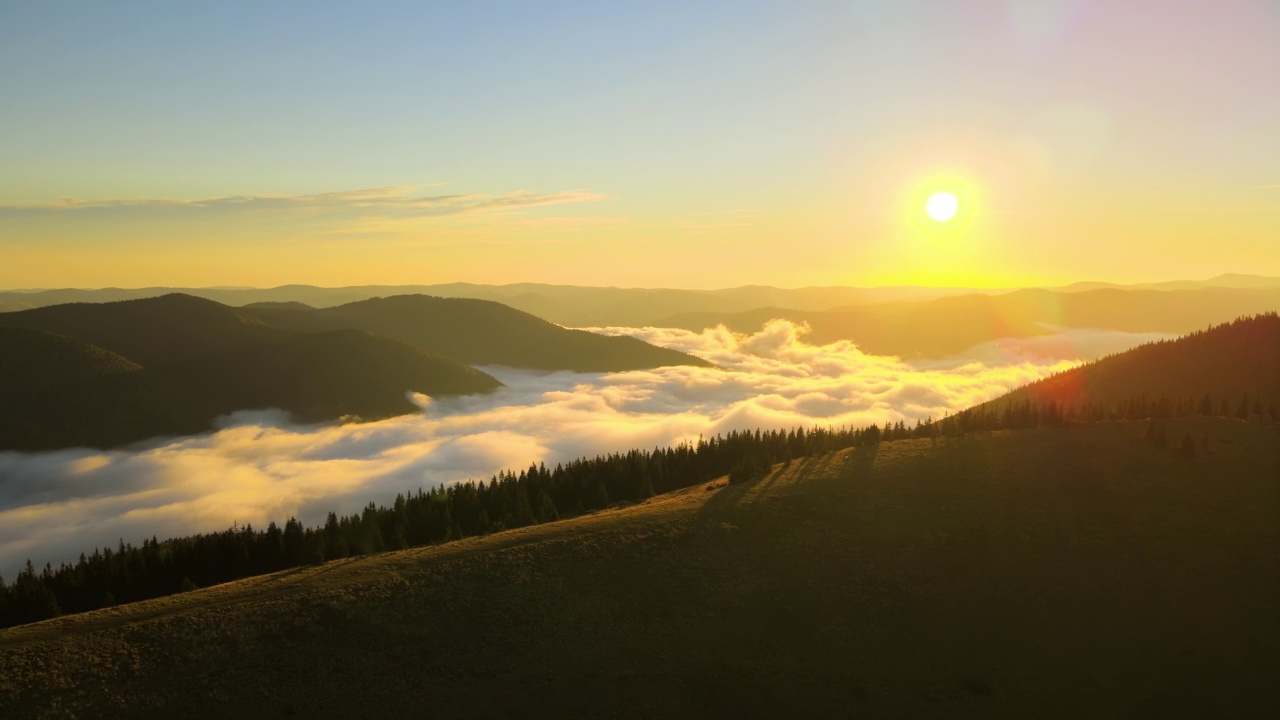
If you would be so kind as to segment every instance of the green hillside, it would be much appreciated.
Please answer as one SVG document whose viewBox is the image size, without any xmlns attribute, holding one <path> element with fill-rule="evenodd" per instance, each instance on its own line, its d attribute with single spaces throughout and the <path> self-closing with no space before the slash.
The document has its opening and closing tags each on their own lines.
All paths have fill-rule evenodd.
<svg viewBox="0 0 1280 720">
<path fill-rule="evenodd" d="M 1280 601 L 1280 445 L 1274 427 L 1210 418 L 1171 419 L 1172 432 L 1208 437 L 1211 450 L 1189 458 L 1142 441 L 1144 423 L 1114 423 L 883 443 L 779 466 L 766 478 L 732 486 L 720 480 L 579 518 L 417 549 L 346 559 L 155 600 L 0 631 L 0 713 L 6 717 L 57 715 L 82 717 L 420 715 L 483 717 L 1107 717 L 1150 718 L 1269 717 L 1280 704 L 1280 627 L 1273 614 Z"/>
<path fill-rule="evenodd" d="M 249 309 L 284 310 L 310 311 L 315 309 L 314 307 L 301 302 L 291 301 L 276 302 L 272 301 L 261 301 L 263 302 L 248 303 L 242 307 Z"/>
<path fill-rule="evenodd" d="M 126 358 L 98 347 L 47 332 L 22 328 L 0 327 L 0 380 L 6 388 L 26 387 L 43 388 L 70 383 L 89 381 L 142 370 L 141 366 Z"/>
<path fill-rule="evenodd" d="M 423 350 L 454 358 L 471 365 L 500 365 L 540 369 L 588 372 L 623 371 L 670 365 L 710 366 L 705 360 L 626 337 L 607 337 L 584 331 L 566 329 L 516 309 L 491 301 L 411 295 L 366 300 L 311 312 L 246 310 L 270 325 L 306 331 L 341 329 L 360 329 L 410 344 Z"/>
<path fill-rule="evenodd" d="M 106 447 L 162 435 L 198 432 L 207 427 L 206 404 L 199 391 L 151 374 L 134 362 L 96 346 L 49 333 L 21 328 L 0 327 L 0 449 L 39 450 L 81 445 Z"/>
<path fill-rule="evenodd" d="M 0 316 L 0 450 L 41 450 L 78 446 L 111 447 L 156 437 L 191 434 L 210 430 L 215 417 L 235 410 L 273 407 L 291 412 L 297 421 L 316 422 L 348 417 L 370 420 L 418 411 L 407 395 L 411 390 L 433 396 L 485 392 L 501 385 L 495 378 L 458 362 L 385 338 L 354 330 L 307 334 L 266 326 L 261 320 L 210 301 L 179 295 L 101 305 L 64 305 Z M 75 340 L 54 332 L 77 333 Z M 97 339 L 118 353 L 92 343 Z"/>
<path fill-rule="evenodd" d="M 1016 390 L 990 404 L 997 407 L 1029 400 L 1039 403 L 1052 401 L 1062 405 L 1079 407 L 1086 404 L 1115 406 L 1143 395 L 1154 402 L 1163 396 L 1171 402 L 1198 408 L 1208 398 L 1207 414 L 1236 414 L 1242 401 L 1247 400 L 1246 412 L 1253 410 L 1255 403 L 1262 409 L 1271 409 L 1280 403 L 1280 315 L 1270 313 L 1225 323 L 1175 340 L 1148 344 L 1056 375 Z"/>
<path fill-rule="evenodd" d="M 617 371 L 677 364 L 710 365 L 701 359 L 625 337 L 609 337 L 563 328 L 494 302 L 409 296 L 371 300 L 319 311 L 297 302 L 264 302 L 254 307 L 232 308 L 210 300 L 179 294 L 101 304 L 75 303 L 0 314 L 0 371 L 0 431 L 0 449 L 47 449 L 80 445 L 107 447 L 154 437 L 207 431 L 214 417 L 241 409 L 274 407 L 290 411 L 297 420 L 310 422 L 352 417 L 368 420 L 413 412 L 418 408 L 406 398 L 409 391 L 435 396 L 489 391 L 501 383 L 467 364 L 493 364 L 553 370 Z"/>
<path fill-rule="evenodd" d="M 276 328 L 269 327 L 249 314 L 212 301 L 181 294 L 171 294 L 158 297 L 105 303 L 73 303 L 0 314 L 0 326 L 30 328 L 63 335 L 112 351 L 148 368 L 156 368 L 169 363 L 224 351 L 285 339 L 289 334 Z"/>
<path fill-rule="evenodd" d="M 433 396 L 486 392 L 502 385 L 494 377 L 451 359 L 427 353 L 402 343 L 356 330 L 341 330 L 314 334 L 299 334 L 286 340 L 217 354 L 163 368 L 161 374 L 179 384 L 199 388 L 217 412 L 225 413 L 240 409 L 272 407 L 290 411 L 295 419 L 305 422 L 323 421 L 347 415 L 369 421 L 414 412 L 419 408 L 406 398 L 409 390 Z"/>
<path fill-rule="evenodd" d="M 59 334 L 110 350 L 151 369 L 176 362 L 287 339 L 292 333 L 350 329 L 367 331 L 469 364 L 491 364 L 552 370 L 611 371 L 642 369 L 674 364 L 709 365 L 701 359 L 625 337 L 610 337 L 564 328 L 496 302 L 411 295 L 372 299 L 317 311 L 300 303 L 267 302 L 235 309 L 213 301 L 178 293 L 156 297 L 98 304 L 74 303 L 0 314 L 0 326 L 23 327 Z"/>
</svg>

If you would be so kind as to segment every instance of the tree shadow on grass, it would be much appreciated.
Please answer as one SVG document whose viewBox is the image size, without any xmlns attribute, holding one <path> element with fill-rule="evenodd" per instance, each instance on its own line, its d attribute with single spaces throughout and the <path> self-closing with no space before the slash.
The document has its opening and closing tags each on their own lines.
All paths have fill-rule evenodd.
<svg viewBox="0 0 1280 720">
<path fill-rule="evenodd" d="M 837 464 L 836 473 L 840 481 L 864 475 L 868 472 L 876 457 L 877 445 L 855 448 L 844 454 L 833 452 L 809 456 L 789 464 L 775 465 L 769 473 L 755 480 L 731 485 L 709 486 L 708 491 L 714 493 L 697 512 L 698 525 L 707 525 L 723 521 L 740 510 L 742 505 L 750 505 L 781 490 L 785 487 L 804 484 L 819 475 L 825 475 L 833 464 Z"/>
<path fill-rule="evenodd" d="M 838 478 L 842 481 L 855 480 L 867 476 L 871 471 L 879 450 L 879 443 L 855 447 L 843 456 L 841 466 L 838 472 Z"/>
</svg>

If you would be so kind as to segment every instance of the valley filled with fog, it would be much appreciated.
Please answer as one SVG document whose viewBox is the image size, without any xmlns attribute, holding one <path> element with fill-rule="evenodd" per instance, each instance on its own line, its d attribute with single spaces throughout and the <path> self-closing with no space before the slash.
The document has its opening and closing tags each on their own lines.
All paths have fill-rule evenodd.
<svg viewBox="0 0 1280 720">
<path fill-rule="evenodd" d="M 0 452 L 0 575 L 11 579 L 28 557 L 38 565 L 70 561 L 95 547 L 225 529 L 234 523 L 259 527 L 295 516 L 309 526 L 321 523 L 328 512 L 351 514 L 371 502 L 388 505 L 398 493 L 474 479 L 485 480 L 499 471 L 567 461 L 578 457 L 688 442 L 732 430 L 824 426 L 860 426 L 943 417 L 1085 361 L 1168 336 L 1107 330 L 1058 329 L 1052 334 L 987 342 L 954 357 L 913 361 L 863 354 L 849 340 L 823 345 L 805 343 L 805 326 L 777 319 L 754 333 L 734 333 L 722 327 L 699 332 L 665 328 L 593 328 L 597 333 L 629 336 L 708 359 L 716 368 L 680 366 L 616 373 L 539 372 L 491 366 L 482 368 L 505 384 L 494 393 L 434 399 L 414 396 L 422 412 L 370 423 L 298 425 L 280 410 L 248 410 L 223 418 L 217 431 L 194 436 L 155 440 L 116 450 L 71 449 L 36 453 Z"/>
</svg>

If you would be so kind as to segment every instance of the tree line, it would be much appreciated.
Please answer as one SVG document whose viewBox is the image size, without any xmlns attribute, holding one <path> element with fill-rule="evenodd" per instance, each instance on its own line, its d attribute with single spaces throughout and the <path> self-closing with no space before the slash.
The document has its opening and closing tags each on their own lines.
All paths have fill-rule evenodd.
<svg viewBox="0 0 1280 720">
<path fill-rule="evenodd" d="M 342 516 L 330 512 L 322 525 L 306 528 L 296 517 L 261 528 L 235 525 L 227 530 L 160 541 L 154 537 L 135 545 L 121 541 L 116 548 L 100 548 L 72 563 L 36 569 L 29 560 L 11 585 L 0 578 L 0 628 L 154 597 L 333 559 L 444 542 L 536 524 L 605 508 L 616 503 L 635 502 L 732 473 L 736 481 L 765 472 L 773 463 L 879 441 L 884 430 L 874 426 L 863 429 L 824 428 L 735 432 L 673 447 L 630 451 L 574 460 L 549 469 L 543 463 L 493 476 L 488 482 L 474 481 L 398 495 L 390 506 L 368 505 L 358 513 Z"/>
<path fill-rule="evenodd" d="M 1065 426 L 1103 421 L 1169 418 L 1197 414 L 1245 418 L 1276 410 L 1246 396 L 1235 404 L 1206 396 L 1198 400 L 1139 396 L 1121 403 L 1085 403 L 1078 405 L 1031 401 L 986 404 L 940 419 L 845 428 L 738 431 L 673 447 L 631 451 L 578 459 L 549 469 L 540 463 L 521 470 L 500 472 L 487 482 L 471 481 L 398 495 L 390 506 L 367 505 L 360 512 L 342 517 L 331 511 L 322 525 L 308 528 L 292 517 L 281 526 L 272 521 L 265 529 L 235 525 L 224 531 L 163 540 L 152 537 L 138 546 L 121 541 L 116 548 L 99 548 L 73 562 L 36 569 L 29 560 L 10 585 L 0 578 L 0 628 L 32 622 L 66 613 L 77 613 L 330 560 L 437 543 L 557 520 L 695 485 L 727 475 L 732 484 L 766 475 L 775 464 L 857 446 L 907 439 L 960 435 L 982 431 Z"/>
</svg>

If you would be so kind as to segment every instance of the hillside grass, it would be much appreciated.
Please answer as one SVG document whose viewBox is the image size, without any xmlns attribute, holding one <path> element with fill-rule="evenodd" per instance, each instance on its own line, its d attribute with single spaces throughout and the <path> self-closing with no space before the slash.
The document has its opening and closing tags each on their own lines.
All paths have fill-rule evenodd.
<svg viewBox="0 0 1280 720">
<path fill-rule="evenodd" d="M 723 479 L 588 516 L 441 545 L 338 561 L 150 601 L 0 631 L 0 717 L 358 716 L 713 717 L 1264 717 L 1280 708 L 1280 619 L 1280 433 L 1277 428 L 1212 418 L 1166 420 L 1173 447 L 1158 448 L 1142 440 L 1145 423 L 1119 423 L 892 442 L 794 462 L 757 481 L 731 486 Z M 1191 459 L 1174 449 L 1185 431 L 1206 442 Z"/>
</svg>

